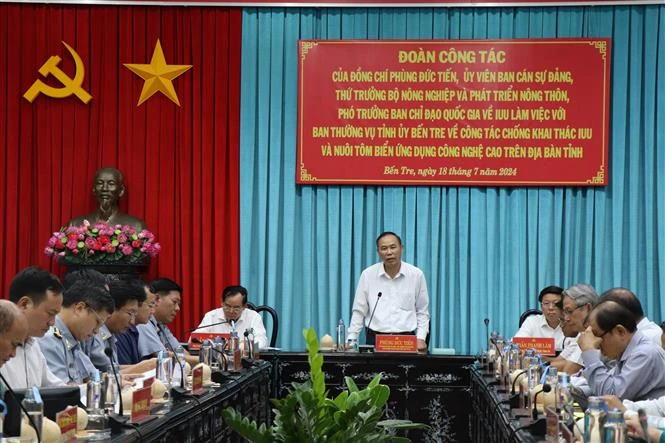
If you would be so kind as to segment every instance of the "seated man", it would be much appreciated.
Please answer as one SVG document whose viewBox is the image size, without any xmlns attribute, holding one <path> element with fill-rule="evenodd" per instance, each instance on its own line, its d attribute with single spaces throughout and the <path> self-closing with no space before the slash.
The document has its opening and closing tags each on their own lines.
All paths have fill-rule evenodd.
<svg viewBox="0 0 665 443">
<path fill-rule="evenodd" d="M 169 329 L 167 324 L 173 321 L 180 310 L 180 306 L 182 299 L 182 288 L 175 282 L 166 278 L 159 278 L 150 283 L 150 291 L 156 294 L 156 305 L 154 314 L 147 324 L 137 325 L 139 333 L 139 338 L 138 345 L 140 358 L 155 357 L 159 351 L 175 352 L 180 345 L 179 341 L 175 338 Z M 198 357 L 185 353 L 185 360 L 193 366 L 198 363 Z"/>
<path fill-rule="evenodd" d="M 107 291 L 103 288 L 85 281 L 78 281 L 64 292 L 62 311 L 56 316 L 55 323 L 40 341 L 40 346 L 51 371 L 64 382 L 70 384 L 80 384 L 86 381 L 92 372 L 96 369 L 82 348 L 82 342 L 91 338 L 95 335 L 114 310 L 113 300 Z"/>
<path fill-rule="evenodd" d="M 0 300 L 0 368 L 16 355 L 16 349 L 24 343 L 27 337 L 28 329 L 28 325 L 27 320 L 24 315 L 14 303 L 6 300 Z"/>
<path fill-rule="evenodd" d="M 585 367 L 583 374 L 587 381 L 592 395 L 615 395 L 622 399 L 635 401 L 659 397 L 665 395 L 665 352 L 637 330 L 635 319 L 630 311 L 615 301 L 606 300 L 600 302 L 591 312 L 587 329 L 581 333 L 578 341 Z M 614 367 L 608 368 L 601 359 L 601 353 L 609 359 L 618 360 Z"/>
<path fill-rule="evenodd" d="M 563 289 L 557 286 L 548 286 L 540 291 L 538 299 L 543 314 L 537 315 L 532 315 L 526 318 L 524 322 L 517 332 L 513 337 L 533 337 L 540 338 L 542 337 L 555 339 L 555 348 L 558 352 L 562 349 L 563 343 L 565 337 L 560 325 L 561 309 L 558 307 L 561 306 Z"/>
<path fill-rule="evenodd" d="M 403 333 L 417 336 L 418 350 L 422 352 L 427 350 L 426 338 L 429 332 L 429 323 L 430 317 L 428 309 L 429 301 L 427 286 L 424 274 L 419 268 L 401 261 L 401 255 L 403 248 L 400 237 L 392 232 L 382 232 L 376 240 L 377 253 L 382 261 L 365 269 L 361 274 L 354 299 L 348 331 L 348 341 L 357 340 L 364 324 L 368 343 L 374 345 L 376 333 Z"/>
<path fill-rule="evenodd" d="M 10 386 L 14 389 L 25 389 L 35 386 L 39 387 L 60 386 L 65 384 L 62 380 L 55 376 L 47 365 L 45 358 L 40 348 L 37 338 L 42 337 L 54 323 L 56 315 L 60 312 L 63 300 L 63 286 L 55 275 L 37 267 L 28 267 L 21 271 L 12 279 L 9 289 L 9 299 L 24 313 L 28 323 L 28 338 L 16 351 L 16 357 L 7 362 L 0 370 Z"/>
<path fill-rule="evenodd" d="M 660 326 L 646 318 L 639 300 L 633 292 L 625 288 L 612 288 L 601 295 L 601 300 L 613 300 L 627 308 L 634 315 L 637 325 L 637 329 L 654 343 L 661 347 L 662 330 Z"/>
<path fill-rule="evenodd" d="M 597 293 L 593 287 L 587 284 L 576 284 L 563 291 L 562 314 L 562 330 L 566 338 L 564 341 L 563 348 L 559 356 L 551 360 L 551 365 L 562 371 L 572 375 L 576 373 L 582 368 L 583 362 L 581 356 L 581 352 L 577 343 L 579 333 L 585 330 L 587 323 L 589 314 L 598 299 Z"/>
<path fill-rule="evenodd" d="M 144 302 L 146 296 L 142 286 L 139 281 L 126 281 L 118 280 L 109 282 L 110 294 L 114 301 L 115 309 L 95 337 L 95 345 L 92 350 L 97 355 L 88 355 L 95 366 L 99 367 L 94 361 L 103 361 L 104 372 L 108 372 L 108 368 L 111 363 L 107 355 L 106 349 L 109 349 L 116 364 L 118 364 L 116 340 L 114 334 L 126 332 L 133 325 L 138 309 L 139 302 Z M 141 373 L 155 368 L 156 361 L 152 359 L 133 365 L 120 365 L 120 373 L 125 374 Z"/>
<path fill-rule="evenodd" d="M 243 338 L 245 330 L 252 328 L 254 332 L 254 340 L 259 343 L 259 349 L 267 348 L 268 344 L 267 334 L 260 314 L 250 309 L 246 309 L 247 305 L 247 289 L 241 286 L 227 286 L 222 293 L 222 307 L 206 313 L 198 328 L 193 332 L 224 333 L 230 333 L 232 329 L 232 321 L 235 325 L 239 338 Z M 207 325 L 224 322 L 213 326 L 205 327 Z"/>
<path fill-rule="evenodd" d="M 134 323 L 124 332 L 114 334 L 116 342 L 117 357 L 119 365 L 134 365 L 142 361 L 139 355 L 138 345 L 139 333 L 136 325 L 142 325 L 148 323 L 154 312 L 156 301 L 156 295 L 149 290 L 147 284 L 143 284 L 143 289 L 146 298 L 144 302 L 140 303 L 136 315 Z"/>
</svg>

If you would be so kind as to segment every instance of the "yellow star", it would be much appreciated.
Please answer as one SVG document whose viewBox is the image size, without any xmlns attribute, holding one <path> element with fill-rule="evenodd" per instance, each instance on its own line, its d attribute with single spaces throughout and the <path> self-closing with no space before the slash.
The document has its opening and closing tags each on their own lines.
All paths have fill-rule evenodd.
<svg viewBox="0 0 665 443">
<path fill-rule="evenodd" d="M 159 91 L 180 107 L 180 104 L 175 90 L 171 81 L 191 68 L 193 65 L 167 65 L 165 59 L 159 39 L 158 38 L 152 57 L 150 64 L 124 64 L 124 66 L 145 80 L 137 106 L 139 106 L 154 94 Z"/>
</svg>

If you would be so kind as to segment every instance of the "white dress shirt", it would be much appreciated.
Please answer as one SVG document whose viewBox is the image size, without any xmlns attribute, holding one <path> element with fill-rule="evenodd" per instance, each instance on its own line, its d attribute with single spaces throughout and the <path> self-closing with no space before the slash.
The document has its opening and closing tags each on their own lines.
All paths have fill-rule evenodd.
<svg viewBox="0 0 665 443">
<path fill-rule="evenodd" d="M 268 347 L 268 340 L 266 330 L 260 314 L 248 308 L 244 308 L 239 318 L 235 323 L 239 339 L 243 338 L 245 330 L 252 328 L 254 332 L 254 340 L 259 343 L 259 349 L 264 349 Z M 199 325 L 199 328 L 192 332 L 215 333 L 230 333 L 232 328 L 230 323 L 225 323 L 203 328 L 201 327 L 206 325 L 226 321 L 222 307 L 206 313 Z"/>
<path fill-rule="evenodd" d="M 540 314 L 538 315 L 532 315 L 526 318 L 522 325 L 514 336 L 515 337 L 544 338 L 555 338 L 555 350 L 561 350 L 563 346 L 563 342 L 565 337 L 559 323 L 556 328 L 552 328 L 547 321 L 545 315 Z"/>
<path fill-rule="evenodd" d="M 579 334 L 575 337 L 569 337 L 564 340 L 563 348 L 559 356 L 567 360 L 577 364 L 584 367 L 584 362 L 582 358 L 582 352 L 577 342 Z"/>
<path fill-rule="evenodd" d="M 7 381 L 9 385 L 12 389 L 27 389 L 33 386 L 42 387 L 64 386 L 67 384 L 55 375 L 49 368 L 42 352 L 38 341 L 33 338 L 29 338 L 24 345 L 16 348 L 16 356 L 8 361 L 0 368 L 0 372 Z"/>
<path fill-rule="evenodd" d="M 348 340 L 357 339 L 364 325 L 378 332 L 401 332 L 416 331 L 417 338 L 425 340 L 429 330 L 429 316 L 428 308 L 429 300 L 426 282 L 423 272 L 416 267 L 401 261 L 400 271 L 392 280 L 385 271 L 383 263 L 377 263 L 365 269 L 361 274 L 355 295 L 352 315 L 348 330 Z M 370 316 L 376 305 L 376 309 L 370 325 Z M 382 294 L 379 300 L 378 293 Z"/>
<path fill-rule="evenodd" d="M 661 336 L 663 332 L 662 328 L 658 325 L 647 318 L 643 316 L 643 318 L 637 325 L 637 329 L 645 336 L 658 346 L 662 346 L 661 343 Z"/>
</svg>

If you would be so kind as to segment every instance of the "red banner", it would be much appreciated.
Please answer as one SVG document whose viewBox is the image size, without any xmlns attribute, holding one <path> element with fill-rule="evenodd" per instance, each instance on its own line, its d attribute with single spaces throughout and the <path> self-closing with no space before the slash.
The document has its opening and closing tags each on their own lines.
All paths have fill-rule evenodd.
<svg viewBox="0 0 665 443">
<path fill-rule="evenodd" d="M 139 0 L 117 0 L 115 4 L 140 4 L 161 5 L 165 3 L 180 5 L 190 5 L 194 4 L 200 6 L 208 5 L 213 6 L 257 6 L 280 7 L 295 7 L 312 6 L 319 7 L 342 6 L 354 7 L 358 6 L 373 7 L 415 7 L 426 6 L 449 7 L 497 7 L 520 6 L 551 6 L 616 5 L 625 4 L 627 0 L 499 0 L 487 1 L 465 0 L 340 0 L 291 0 L 287 2 L 270 0 Z M 632 0 L 630 5 L 649 4 L 658 4 L 661 0 Z M 56 0 L 55 3 L 69 3 L 65 0 Z M 106 3 L 101 0 L 93 0 L 92 3 Z"/>
<path fill-rule="evenodd" d="M 532 40 L 420 41 L 299 41 L 299 81 L 298 136 L 296 181 L 301 184 L 464 185 L 540 186 L 563 185 L 594 186 L 607 184 L 610 65 L 611 39 L 538 39 Z"/>
</svg>

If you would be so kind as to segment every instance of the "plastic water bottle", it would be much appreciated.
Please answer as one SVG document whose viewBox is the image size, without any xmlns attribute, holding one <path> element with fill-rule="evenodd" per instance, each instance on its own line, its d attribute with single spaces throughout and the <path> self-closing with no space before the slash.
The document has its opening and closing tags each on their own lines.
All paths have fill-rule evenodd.
<svg viewBox="0 0 665 443">
<path fill-rule="evenodd" d="M 340 318 L 336 329 L 337 347 L 337 352 L 341 352 L 345 351 L 346 336 L 344 319 Z"/>
<path fill-rule="evenodd" d="M 239 339 L 235 325 L 235 323 L 232 323 L 232 330 L 229 336 L 229 350 L 228 367 L 229 371 L 237 372 L 241 370 L 241 357 Z"/>
<path fill-rule="evenodd" d="M 168 392 L 172 385 L 172 359 L 166 351 L 159 351 L 157 358 L 156 373 L 156 379 L 160 380 L 166 387 Z"/>
<path fill-rule="evenodd" d="M 86 404 L 88 412 L 94 414 L 100 414 L 102 409 L 102 387 L 101 376 L 99 370 L 94 370 L 91 375 L 91 377 L 87 384 L 87 389 Z"/>
<path fill-rule="evenodd" d="M 605 435 L 605 443 L 625 443 L 627 440 L 627 426 L 625 422 L 623 412 L 616 408 L 609 411 L 607 415 L 607 419 L 604 427 Z"/>
<path fill-rule="evenodd" d="M 588 407 L 585 412 L 584 429 L 584 441 L 588 443 L 604 443 L 604 427 L 607 414 L 606 412 L 607 408 L 605 400 L 599 397 L 588 397 Z"/>
<path fill-rule="evenodd" d="M 43 403 L 37 387 L 32 387 L 32 389 L 28 390 L 25 395 L 22 404 L 27 412 L 30 419 L 37 429 L 37 434 L 41 437 L 43 417 Z"/>
</svg>

